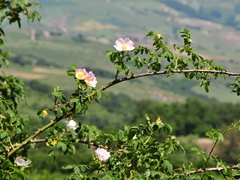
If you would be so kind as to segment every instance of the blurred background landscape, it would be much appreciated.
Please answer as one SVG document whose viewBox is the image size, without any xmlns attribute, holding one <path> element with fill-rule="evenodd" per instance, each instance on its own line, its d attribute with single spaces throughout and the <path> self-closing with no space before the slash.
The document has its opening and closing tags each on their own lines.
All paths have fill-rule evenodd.
<svg viewBox="0 0 240 180">
<path fill-rule="evenodd" d="M 11 26 L 7 23 L 3 23 L 2 28 L 6 31 L 5 44 L 5 49 L 11 51 L 9 68 L 2 67 L 4 71 L 18 77 L 24 81 L 26 85 L 27 105 L 22 104 L 19 111 L 23 114 L 29 114 L 31 119 L 29 123 L 29 133 L 33 132 L 39 127 L 49 122 L 50 118 L 39 120 L 36 114 L 38 110 L 51 107 L 53 103 L 51 95 L 54 86 L 60 86 L 67 95 L 74 91 L 75 87 L 74 81 L 67 76 L 66 72 L 69 68 L 69 64 L 74 64 L 78 67 L 84 68 L 95 73 L 98 81 L 97 89 L 115 79 L 115 69 L 106 55 L 106 50 L 116 51 L 113 46 L 116 39 L 122 37 L 128 37 L 133 40 L 136 46 L 140 45 L 151 46 L 152 39 L 146 37 L 146 32 L 150 30 L 167 37 L 166 44 L 170 47 L 175 44 L 179 45 L 183 44 L 179 32 L 184 29 L 188 29 L 192 32 L 193 49 L 205 58 L 215 60 L 215 64 L 223 66 L 233 72 L 240 72 L 240 2 L 236 0 L 148 0 L 91 0 L 87 1 L 81 0 L 39 0 L 38 2 L 42 5 L 42 9 L 37 9 L 42 17 L 41 22 L 31 23 L 23 20 L 20 31 L 15 25 Z M 154 121 L 159 115 L 164 122 L 173 126 L 173 135 L 176 135 L 185 147 L 198 146 L 207 151 L 211 145 L 211 141 L 205 137 L 205 132 L 213 127 L 223 129 L 232 122 L 239 119 L 239 97 L 231 93 L 230 85 L 234 78 L 220 79 L 212 81 L 210 92 L 206 93 L 199 85 L 199 81 L 191 80 L 179 75 L 175 75 L 169 78 L 162 76 L 146 77 L 122 83 L 108 89 L 109 99 L 102 98 L 99 104 L 92 104 L 86 114 L 80 119 L 83 123 L 95 126 L 101 130 L 108 132 L 117 128 L 122 128 L 124 124 L 131 125 L 138 123 L 144 123 L 144 114 L 148 114 Z M 62 165 L 74 163 L 88 163 L 92 156 L 87 147 L 78 144 L 77 152 L 74 157 L 66 157 L 59 153 L 55 162 L 47 156 L 48 149 L 45 144 L 40 144 L 36 153 L 34 150 L 30 158 L 36 171 L 30 171 L 30 179 L 57 180 L 67 176 L 69 172 L 60 169 Z M 239 158 L 240 143 L 235 138 L 238 132 L 227 134 L 229 140 L 224 148 L 218 148 L 216 153 L 222 156 L 226 162 L 236 163 Z M 189 157 L 180 152 L 175 164 L 181 166 L 181 162 L 188 163 L 187 159 L 198 161 L 200 165 L 202 161 L 193 155 Z M 53 172 L 60 171 L 60 174 Z"/>
</svg>

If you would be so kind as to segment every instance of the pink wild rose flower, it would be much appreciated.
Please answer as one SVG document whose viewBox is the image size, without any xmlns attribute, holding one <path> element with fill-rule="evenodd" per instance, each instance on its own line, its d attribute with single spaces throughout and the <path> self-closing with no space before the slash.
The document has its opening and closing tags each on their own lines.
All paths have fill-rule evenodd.
<svg viewBox="0 0 240 180">
<path fill-rule="evenodd" d="M 80 80 L 84 80 L 88 75 L 87 71 L 84 69 L 79 68 L 75 70 L 75 77 Z"/>
<path fill-rule="evenodd" d="M 115 43 L 114 47 L 118 50 L 116 51 L 130 51 L 134 49 L 135 49 L 134 44 L 129 38 L 125 38 L 124 40 L 121 38 L 120 38 L 116 40 Z"/>
<path fill-rule="evenodd" d="M 95 75 L 91 72 L 93 71 L 90 71 L 85 79 L 86 84 L 90 86 L 95 88 L 97 83 L 97 81 Z"/>
<path fill-rule="evenodd" d="M 111 155 L 110 154 L 109 152 L 102 148 L 97 148 L 99 149 L 95 150 L 95 152 L 98 157 L 100 161 L 105 161 L 109 159 Z"/>
</svg>

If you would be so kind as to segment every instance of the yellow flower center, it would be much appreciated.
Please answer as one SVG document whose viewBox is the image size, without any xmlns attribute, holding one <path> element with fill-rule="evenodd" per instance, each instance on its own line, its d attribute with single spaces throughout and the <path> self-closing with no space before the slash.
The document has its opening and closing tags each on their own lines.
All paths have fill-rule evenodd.
<svg viewBox="0 0 240 180">
<path fill-rule="evenodd" d="M 78 77 L 79 79 L 84 77 L 84 74 L 82 73 L 78 73 L 77 75 L 77 79 Z"/>
<path fill-rule="evenodd" d="M 85 81 L 90 82 L 91 80 L 88 76 L 85 80 Z"/>
<path fill-rule="evenodd" d="M 43 110 L 43 115 L 44 117 L 48 115 L 48 114 L 47 110 Z"/>
<path fill-rule="evenodd" d="M 159 39 L 162 35 L 160 34 L 162 33 L 159 33 L 157 35 Z"/>
<path fill-rule="evenodd" d="M 54 146 L 57 144 L 57 140 L 54 140 L 50 143 Z"/>
<path fill-rule="evenodd" d="M 124 43 L 122 46 L 123 51 L 124 50 L 128 49 L 127 48 L 127 47 Z"/>
<path fill-rule="evenodd" d="M 163 123 L 161 119 L 159 117 L 156 121 L 157 124 L 162 124 Z"/>
</svg>

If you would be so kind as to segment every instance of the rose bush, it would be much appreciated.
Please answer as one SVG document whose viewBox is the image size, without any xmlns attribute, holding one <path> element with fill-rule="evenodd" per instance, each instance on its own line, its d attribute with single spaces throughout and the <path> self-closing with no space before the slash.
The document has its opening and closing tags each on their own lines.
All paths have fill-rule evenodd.
<svg viewBox="0 0 240 180">
<path fill-rule="evenodd" d="M 53 98 L 53 105 L 48 108 L 42 109 L 37 112 L 40 120 L 51 114 L 52 118 L 50 122 L 39 128 L 32 134 L 27 134 L 25 125 L 26 119 L 19 114 L 17 110 L 17 105 L 20 100 L 24 100 L 24 85 L 21 81 L 14 77 L 3 74 L 0 94 L 1 102 L 0 106 L 1 110 L 0 149 L 0 179 L 26 179 L 26 169 L 31 166 L 31 160 L 27 160 L 27 155 L 30 144 L 45 143 L 50 150 L 49 155 L 54 156 L 55 151 L 59 149 L 63 151 L 64 155 L 72 154 L 76 153 L 75 143 L 79 143 L 86 144 L 93 155 L 93 161 L 88 164 L 72 164 L 66 165 L 62 168 L 73 172 L 67 179 L 171 179 L 217 179 L 211 172 L 216 171 L 225 179 L 229 178 L 236 179 L 240 177 L 240 169 L 238 164 L 228 165 L 220 158 L 211 154 L 219 141 L 224 141 L 224 135 L 229 131 L 240 127 L 240 120 L 231 124 L 223 131 L 216 129 L 209 130 L 206 135 L 213 140 L 213 144 L 209 153 L 204 152 L 194 147 L 191 149 L 198 155 L 203 158 L 203 163 L 200 169 L 196 169 L 191 162 L 189 166 L 180 163 L 178 167 L 174 167 L 169 158 L 174 153 L 179 150 L 185 151 L 175 136 L 171 135 L 172 127 L 159 118 L 151 120 L 146 114 L 144 123 L 133 126 L 124 125 L 123 129 L 116 130 L 111 133 L 104 133 L 98 130 L 97 128 L 82 124 L 79 118 L 86 112 L 93 102 L 99 102 L 102 96 L 109 96 L 103 91 L 122 82 L 147 76 L 151 76 L 165 74 L 169 77 L 175 74 L 180 74 L 191 80 L 195 78 L 200 82 L 200 84 L 208 93 L 211 79 L 216 79 L 221 75 L 226 79 L 225 75 L 232 76 L 236 76 L 236 81 L 231 84 L 232 91 L 240 96 L 240 73 L 230 72 L 221 66 L 215 65 L 212 60 L 204 59 L 201 55 L 197 54 L 191 46 L 192 41 L 190 32 L 186 29 L 180 32 L 183 39 L 183 46 L 173 45 L 172 49 L 164 44 L 164 36 L 155 33 L 151 31 L 147 32 L 147 37 L 152 38 L 153 43 L 151 48 L 140 46 L 135 47 L 133 42 L 128 38 L 119 38 L 115 43 L 116 52 L 107 51 L 107 55 L 116 69 L 116 75 L 114 80 L 98 89 L 96 88 L 97 80 L 93 72 L 88 72 L 83 67 L 78 69 L 75 65 L 71 64 L 71 69 L 67 71 L 67 75 L 75 81 L 76 87 L 70 95 L 66 97 L 60 87 L 55 87 L 52 94 Z M 39 18 L 38 12 L 33 11 L 29 11 L 29 7 L 39 4 L 25 1 L 14 1 L 4 0 L 1 5 L 1 8 L 6 10 L 1 20 L 8 18 L 11 23 L 18 22 L 20 27 L 20 18 L 19 13 L 25 13 L 29 19 Z M 3 63 L 8 64 L 7 55 L 9 54 L 1 49 L 1 59 Z M 138 74 L 134 74 L 133 67 L 147 71 L 144 73 Z M 46 132 L 45 139 L 38 136 L 44 132 Z M 124 73 L 125 77 L 118 78 L 120 73 Z M 161 139 L 156 138 L 159 134 L 165 138 Z M 4 35 L 3 29 L 0 29 L 1 33 Z M 3 46 L 3 40 L 1 39 L 1 47 Z M 67 124 L 61 123 L 67 120 Z M 209 167 L 214 163 L 215 167 Z"/>
</svg>

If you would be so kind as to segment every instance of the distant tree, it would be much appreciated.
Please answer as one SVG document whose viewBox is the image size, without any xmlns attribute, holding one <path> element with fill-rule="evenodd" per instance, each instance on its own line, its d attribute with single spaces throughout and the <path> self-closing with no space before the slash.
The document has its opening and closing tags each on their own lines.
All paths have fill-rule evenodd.
<svg viewBox="0 0 240 180">
<path fill-rule="evenodd" d="M 88 42 L 84 36 L 80 33 L 75 37 L 72 37 L 72 39 L 76 42 L 84 43 Z"/>
</svg>

